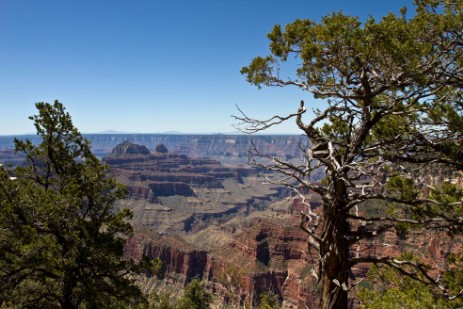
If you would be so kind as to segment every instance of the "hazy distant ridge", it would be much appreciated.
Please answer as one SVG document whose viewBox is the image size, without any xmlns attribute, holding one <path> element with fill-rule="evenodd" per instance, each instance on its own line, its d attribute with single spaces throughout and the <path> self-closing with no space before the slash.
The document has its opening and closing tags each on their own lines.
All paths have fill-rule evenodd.
<svg viewBox="0 0 463 309">
<path fill-rule="evenodd" d="M 300 151 L 299 144 L 303 145 L 308 143 L 308 139 L 300 135 L 236 135 L 214 134 L 209 135 L 197 134 L 129 134 L 120 133 L 116 134 L 83 134 L 91 142 L 92 150 L 97 156 L 102 157 L 111 152 L 114 147 L 126 140 L 138 144 L 144 145 L 152 151 L 155 149 L 156 145 L 163 144 L 172 152 L 183 154 L 193 157 L 208 157 L 213 158 L 225 163 L 246 163 L 248 158 L 249 148 L 254 144 L 263 152 L 270 155 L 286 157 L 290 159 L 300 157 Z M 0 136 L 0 149 L 11 149 L 15 146 L 13 141 L 15 136 Z M 22 135 L 16 137 L 20 139 L 29 139 L 34 143 L 38 143 L 41 139 L 36 135 Z"/>
</svg>

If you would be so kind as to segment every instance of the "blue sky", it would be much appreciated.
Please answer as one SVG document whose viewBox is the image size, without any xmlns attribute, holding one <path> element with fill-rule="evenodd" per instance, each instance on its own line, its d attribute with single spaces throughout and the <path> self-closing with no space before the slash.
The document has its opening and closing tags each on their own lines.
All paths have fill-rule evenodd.
<svg viewBox="0 0 463 309">
<path fill-rule="evenodd" d="M 226 1 L 222 0 L 169 0 L 0 0 L 0 135 L 34 133 L 33 125 L 27 117 L 35 114 L 34 102 L 59 100 L 66 106 L 80 132 L 99 132 L 107 130 L 147 133 L 174 131 L 193 133 L 234 132 L 230 115 L 237 114 L 236 105 L 255 118 L 265 118 L 274 114 L 284 115 L 297 110 L 299 100 L 303 98 L 308 106 L 311 101 L 309 94 L 292 88 L 282 89 L 258 89 L 248 84 L 239 72 L 253 57 L 268 54 L 268 42 L 266 35 L 275 24 L 285 24 L 297 18 L 319 19 L 332 11 L 340 11 L 366 19 L 370 14 L 378 18 L 391 11 L 398 13 L 400 8 L 412 1 L 340 0 L 307 0 L 303 1 L 249 0 Z M 298 133 L 295 124 L 291 123 L 274 129 L 267 133 Z"/>
</svg>

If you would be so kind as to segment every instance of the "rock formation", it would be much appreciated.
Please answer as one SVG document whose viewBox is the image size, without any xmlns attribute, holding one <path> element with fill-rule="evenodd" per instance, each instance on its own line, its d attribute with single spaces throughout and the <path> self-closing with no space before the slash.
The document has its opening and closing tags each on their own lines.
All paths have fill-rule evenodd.
<svg viewBox="0 0 463 309">
<path fill-rule="evenodd" d="M 174 234 L 201 230 L 214 222 L 222 222 L 238 213 L 247 213 L 265 206 L 268 202 L 281 196 L 283 189 L 270 186 L 256 189 L 252 186 L 263 180 L 256 169 L 250 167 L 236 166 L 224 166 L 214 159 L 200 158 L 191 158 L 185 155 L 161 151 L 146 154 L 146 147 L 125 141 L 115 147 L 112 153 L 103 159 L 111 168 L 111 174 L 128 187 L 129 200 L 119 202 L 122 206 L 131 208 L 134 212 L 134 224 L 158 232 Z"/>
<path fill-rule="evenodd" d="M 146 146 L 132 143 L 127 140 L 122 143 L 118 145 L 112 150 L 112 154 L 117 155 L 148 155 L 151 153 L 150 152 Z"/>
<path fill-rule="evenodd" d="M 180 287 L 195 278 L 206 280 L 210 289 L 223 301 L 237 307 L 255 305 L 260 294 L 265 292 L 272 291 L 281 297 L 285 308 L 299 308 L 312 307 L 317 303 L 317 299 L 313 297 L 315 286 L 315 280 L 310 271 L 314 257 L 308 253 L 306 235 L 300 230 L 295 222 L 294 218 L 288 217 L 281 219 L 254 219 L 250 221 L 248 227 L 233 233 L 228 225 L 211 227 L 208 234 L 228 235 L 215 239 L 213 246 L 203 234 L 192 243 L 169 237 L 153 237 L 148 234 L 139 234 L 129 240 L 127 247 L 127 255 L 133 258 L 140 258 L 143 253 L 152 258 L 159 258 L 163 261 L 162 271 L 163 283 L 172 287 L 176 286 Z M 145 289 L 159 288 L 159 279 L 154 278 L 145 282 Z"/>
<path fill-rule="evenodd" d="M 160 144 L 155 147 L 155 151 L 161 153 L 167 153 L 168 151 L 167 147 L 163 144 Z"/>
</svg>

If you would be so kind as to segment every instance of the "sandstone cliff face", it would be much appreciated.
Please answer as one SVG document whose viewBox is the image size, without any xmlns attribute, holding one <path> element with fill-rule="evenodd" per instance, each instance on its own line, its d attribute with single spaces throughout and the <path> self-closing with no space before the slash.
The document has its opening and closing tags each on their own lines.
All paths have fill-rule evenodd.
<svg viewBox="0 0 463 309">
<path fill-rule="evenodd" d="M 316 256 L 308 248 L 306 235 L 297 227 L 298 217 L 287 217 L 279 219 L 253 219 L 246 228 L 233 233 L 229 225 L 218 227 L 215 232 L 224 235 L 222 240 L 215 238 L 212 243 L 196 238 L 194 243 L 168 237 L 158 236 L 153 237 L 140 234 L 129 240 L 127 255 L 137 258 L 143 253 L 153 258 L 159 257 L 163 263 L 162 273 L 165 281 L 169 283 L 170 288 L 177 286 L 181 287 L 194 278 L 206 280 L 208 288 L 219 298 L 235 306 L 255 304 L 257 295 L 264 292 L 273 291 L 279 295 L 283 302 L 283 308 L 316 308 L 318 304 L 316 293 L 316 281 L 313 270 L 316 264 Z M 450 252 L 463 252 L 463 245 L 460 238 L 451 240 L 443 233 L 434 233 L 410 232 L 406 239 L 400 239 L 392 232 L 388 232 L 379 240 L 362 242 L 358 251 L 353 250 L 351 255 L 368 256 L 398 256 L 403 252 L 413 252 L 424 259 L 435 271 L 434 276 L 444 268 L 442 263 Z M 356 266 L 352 275 L 358 279 L 365 276 L 369 266 L 365 264 Z M 350 307 L 356 308 L 355 289 L 351 294 Z M 152 283 L 144 282 L 148 290 Z"/>
<path fill-rule="evenodd" d="M 147 185 L 153 194 L 153 196 L 159 197 L 162 196 L 181 196 L 190 197 L 195 196 L 194 192 L 187 183 L 181 182 L 170 182 L 165 181 L 161 182 L 151 182 Z"/>
<path fill-rule="evenodd" d="M 237 306 L 254 304 L 261 293 L 272 291 L 278 294 L 282 298 L 285 308 L 302 308 L 316 304 L 317 300 L 312 296 L 313 292 L 314 280 L 307 270 L 307 265 L 311 265 L 313 257 L 308 254 L 307 249 L 306 235 L 293 223 L 295 218 L 288 220 L 253 219 L 250 227 L 234 234 L 232 238 L 208 250 L 201 249 L 201 244 L 189 244 L 180 240 L 168 237 L 157 237 L 153 238 L 144 234 L 139 234 L 129 240 L 127 247 L 127 255 L 136 258 L 144 254 L 152 258 L 159 258 L 163 261 L 162 272 L 165 281 L 182 286 L 194 278 L 206 279 L 211 290 L 219 297 Z"/>
</svg>

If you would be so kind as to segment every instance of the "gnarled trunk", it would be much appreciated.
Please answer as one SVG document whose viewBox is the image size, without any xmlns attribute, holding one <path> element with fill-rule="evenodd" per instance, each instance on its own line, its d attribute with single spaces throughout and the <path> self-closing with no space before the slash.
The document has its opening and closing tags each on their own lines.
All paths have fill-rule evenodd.
<svg viewBox="0 0 463 309">
<path fill-rule="evenodd" d="M 343 308 L 348 308 L 348 301 L 349 245 L 345 236 L 349 229 L 349 224 L 346 220 L 347 218 L 344 211 L 344 199 L 340 202 L 325 206 L 324 225 L 322 236 L 322 243 L 320 244 L 321 268 L 321 279 L 320 309 Z"/>
</svg>

